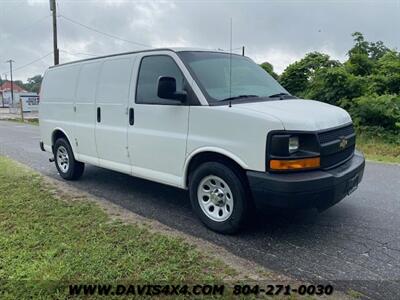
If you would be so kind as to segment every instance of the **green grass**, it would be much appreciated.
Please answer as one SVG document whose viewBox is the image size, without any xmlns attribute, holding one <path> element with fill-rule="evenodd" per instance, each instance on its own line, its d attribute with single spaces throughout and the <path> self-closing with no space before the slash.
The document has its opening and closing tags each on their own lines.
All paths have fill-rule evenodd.
<svg viewBox="0 0 400 300">
<path fill-rule="evenodd" d="M 80 283 L 140 282 L 155 283 L 187 282 L 191 283 L 220 282 L 236 272 L 220 261 L 206 256 L 193 246 L 180 239 L 152 232 L 142 226 L 125 224 L 120 221 L 111 220 L 101 207 L 92 202 L 81 200 L 72 200 L 64 193 L 60 194 L 46 186 L 40 175 L 0 155 L 0 289 L 6 289 L 9 294 L 0 294 L 0 298 L 18 299 L 31 298 L 65 298 L 66 294 L 59 284 Z M 29 293 L 25 291 L 26 286 L 30 287 Z"/>
<path fill-rule="evenodd" d="M 363 295 L 363 294 L 357 291 L 350 289 L 350 291 L 349 289 L 347 293 L 351 298 L 356 299 L 360 299 L 366 296 Z"/>
<path fill-rule="evenodd" d="M 397 138 L 393 138 L 389 141 L 377 135 L 373 135 L 369 133 L 357 133 L 357 148 L 362 151 L 367 159 L 375 161 L 395 163 L 400 163 L 400 136 Z"/>
</svg>

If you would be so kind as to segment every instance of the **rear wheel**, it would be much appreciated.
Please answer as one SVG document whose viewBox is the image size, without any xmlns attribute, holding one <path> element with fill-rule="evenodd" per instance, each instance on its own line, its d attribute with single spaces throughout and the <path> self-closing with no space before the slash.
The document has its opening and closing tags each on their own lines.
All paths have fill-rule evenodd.
<svg viewBox="0 0 400 300">
<path fill-rule="evenodd" d="M 59 173 L 61 177 L 67 180 L 75 180 L 81 177 L 84 171 L 84 163 L 75 160 L 71 147 L 67 140 L 63 138 L 59 138 L 55 143 L 54 148 L 55 164 Z"/>
<path fill-rule="evenodd" d="M 189 183 L 190 197 L 193 209 L 204 224 L 212 230 L 223 233 L 233 233 L 239 230 L 244 222 L 248 209 L 248 205 L 246 199 L 246 192 L 244 184 L 239 175 L 235 171 L 221 163 L 215 162 L 209 162 L 201 165 L 196 169 L 190 177 Z"/>
</svg>

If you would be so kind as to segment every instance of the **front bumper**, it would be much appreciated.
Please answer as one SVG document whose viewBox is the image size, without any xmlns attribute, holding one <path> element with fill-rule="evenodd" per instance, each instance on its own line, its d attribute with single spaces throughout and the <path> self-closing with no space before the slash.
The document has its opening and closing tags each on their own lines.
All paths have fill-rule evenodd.
<svg viewBox="0 0 400 300">
<path fill-rule="evenodd" d="M 248 180 L 255 204 L 259 210 L 265 207 L 298 208 L 316 208 L 323 210 L 335 204 L 356 189 L 359 183 L 362 179 L 365 165 L 365 160 L 363 156 L 360 152 L 356 151 L 350 160 L 339 166 L 333 169 L 325 170 L 306 171 L 297 173 L 288 173 L 282 174 L 247 171 Z"/>
</svg>

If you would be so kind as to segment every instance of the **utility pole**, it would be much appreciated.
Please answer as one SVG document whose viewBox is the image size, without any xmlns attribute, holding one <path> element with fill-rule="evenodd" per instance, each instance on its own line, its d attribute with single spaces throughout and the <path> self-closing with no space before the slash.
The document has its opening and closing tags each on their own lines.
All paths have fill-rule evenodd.
<svg viewBox="0 0 400 300">
<path fill-rule="evenodd" d="M 245 46 L 242 46 L 242 56 L 245 56 Z"/>
<path fill-rule="evenodd" d="M 54 60 L 54 65 L 58 65 L 59 63 L 59 50 L 57 44 L 57 24 L 56 5 L 56 0 L 50 0 L 50 10 L 52 11 L 53 29 L 53 42 Z"/>
<path fill-rule="evenodd" d="M 2 107 L 4 108 L 5 107 L 4 104 L 4 96 L 2 92 Z M 9 81 L 7 79 L 7 75 L 9 74 L 5 73 L 3 74 L 5 78 L 5 82 Z"/>
<path fill-rule="evenodd" d="M 11 59 L 7 61 L 10 65 L 10 69 L 11 85 L 11 103 L 13 107 L 14 99 L 13 83 L 12 67 L 12 63 L 15 62 Z"/>
<path fill-rule="evenodd" d="M 2 104 L 2 108 L 4 108 L 4 102 L 3 93 L 0 89 L 0 95 Z M 0 77 L 0 82 L 3 83 L 3 81 L 1 79 L 1 75 Z"/>
</svg>

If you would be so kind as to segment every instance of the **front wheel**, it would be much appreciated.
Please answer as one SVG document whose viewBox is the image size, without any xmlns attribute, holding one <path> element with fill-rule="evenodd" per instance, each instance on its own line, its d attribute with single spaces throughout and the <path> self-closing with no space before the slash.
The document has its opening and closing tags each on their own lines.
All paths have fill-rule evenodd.
<svg viewBox="0 0 400 300">
<path fill-rule="evenodd" d="M 63 138 L 59 138 L 55 143 L 54 148 L 55 164 L 61 177 L 67 180 L 75 180 L 81 177 L 84 171 L 84 165 L 82 162 L 76 161 L 71 147 L 67 140 Z"/>
<path fill-rule="evenodd" d="M 189 189 L 191 202 L 193 209 L 202 222 L 208 227 L 213 230 L 222 233 L 234 233 L 240 229 L 245 219 L 248 208 L 246 198 L 246 194 L 245 186 L 238 173 L 223 164 L 215 162 L 208 162 L 199 166 L 190 177 L 189 184 Z"/>
</svg>

